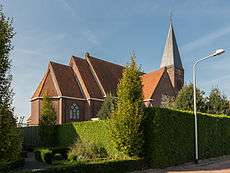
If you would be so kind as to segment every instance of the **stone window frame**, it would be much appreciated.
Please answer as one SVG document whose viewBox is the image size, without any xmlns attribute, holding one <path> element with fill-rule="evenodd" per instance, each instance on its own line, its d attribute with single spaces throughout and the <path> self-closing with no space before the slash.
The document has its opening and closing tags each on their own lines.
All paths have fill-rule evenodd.
<svg viewBox="0 0 230 173">
<path fill-rule="evenodd" d="M 70 120 L 78 120 L 80 117 L 80 110 L 79 106 L 75 103 L 74 103 L 70 106 L 69 115 Z"/>
</svg>

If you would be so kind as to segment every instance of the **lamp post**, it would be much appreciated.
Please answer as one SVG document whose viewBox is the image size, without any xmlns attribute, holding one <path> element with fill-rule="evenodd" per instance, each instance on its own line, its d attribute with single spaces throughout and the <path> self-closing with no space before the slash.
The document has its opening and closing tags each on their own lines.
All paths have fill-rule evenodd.
<svg viewBox="0 0 230 173">
<path fill-rule="evenodd" d="M 218 49 L 216 50 L 215 51 L 211 53 L 207 56 L 201 59 L 196 61 L 193 65 L 193 91 L 194 107 L 194 113 L 195 129 L 195 163 L 198 163 L 198 137 L 197 120 L 197 114 L 196 97 L 196 67 L 198 63 L 207 59 L 213 57 L 217 56 L 225 52 L 224 51 L 223 49 Z"/>
</svg>

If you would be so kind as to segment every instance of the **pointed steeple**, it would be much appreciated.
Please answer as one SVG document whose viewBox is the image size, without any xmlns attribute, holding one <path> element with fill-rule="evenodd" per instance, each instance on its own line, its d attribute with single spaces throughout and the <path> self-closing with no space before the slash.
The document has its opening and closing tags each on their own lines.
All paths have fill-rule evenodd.
<svg viewBox="0 0 230 173">
<path fill-rule="evenodd" d="M 163 67 L 174 66 L 176 68 L 182 68 L 183 70 L 183 67 L 180 56 L 179 50 L 177 44 L 175 35 L 172 22 L 172 17 L 170 14 L 170 21 L 168 33 L 162 58 L 160 67 L 162 68 Z"/>
</svg>

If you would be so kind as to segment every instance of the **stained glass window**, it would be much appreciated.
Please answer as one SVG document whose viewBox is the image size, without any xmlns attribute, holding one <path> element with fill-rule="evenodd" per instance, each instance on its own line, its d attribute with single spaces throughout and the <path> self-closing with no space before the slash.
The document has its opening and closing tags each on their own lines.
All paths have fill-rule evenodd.
<svg viewBox="0 0 230 173">
<path fill-rule="evenodd" d="M 71 114 L 69 115 L 71 120 L 74 120 L 79 119 L 80 112 L 79 107 L 78 105 L 74 103 L 75 104 L 72 104 L 70 108 L 70 112 L 69 113 Z"/>
</svg>

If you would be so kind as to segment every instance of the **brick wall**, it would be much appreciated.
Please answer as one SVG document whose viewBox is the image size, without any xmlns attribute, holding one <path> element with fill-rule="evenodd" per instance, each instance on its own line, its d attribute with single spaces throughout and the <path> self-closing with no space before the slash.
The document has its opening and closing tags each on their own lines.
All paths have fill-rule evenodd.
<svg viewBox="0 0 230 173">
<path fill-rule="evenodd" d="M 152 105 L 156 105 L 159 106 L 161 104 L 163 95 L 165 95 L 175 97 L 175 93 L 172 85 L 171 85 L 169 76 L 165 71 L 164 73 L 158 84 L 152 97 L 153 101 L 152 100 Z M 146 104 L 148 104 L 147 102 Z"/>
</svg>

